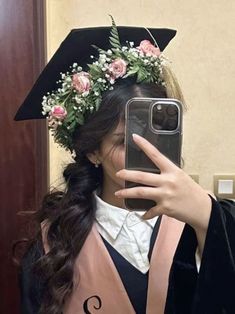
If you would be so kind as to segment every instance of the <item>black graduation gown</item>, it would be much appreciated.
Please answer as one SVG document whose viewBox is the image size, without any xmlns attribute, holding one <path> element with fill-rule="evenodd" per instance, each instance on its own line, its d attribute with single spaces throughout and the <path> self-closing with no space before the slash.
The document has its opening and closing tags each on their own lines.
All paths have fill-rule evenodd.
<svg viewBox="0 0 235 314">
<path fill-rule="evenodd" d="M 165 311 L 165 314 L 235 314 L 235 206 L 232 201 L 224 200 L 218 201 L 212 200 L 212 210 L 199 274 L 197 271 L 195 261 L 195 252 L 197 245 L 197 239 L 194 231 L 190 226 L 186 225 L 180 240 L 174 257 L 169 279 L 169 285 Z M 43 250 L 40 244 L 34 245 L 28 251 L 23 259 L 20 276 L 21 300 L 21 314 L 37 314 L 41 303 L 43 292 L 43 284 L 31 270 L 32 262 L 42 254 Z"/>
<path fill-rule="evenodd" d="M 235 203 L 228 200 L 220 200 L 219 202 L 212 199 L 212 211 L 209 223 L 201 264 L 200 271 L 198 275 L 195 265 L 195 250 L 197 246 L 197 242 L 195 234 L 192 228 L 186 225 L 174 257 L 169 279 L 168 295 L 165 310 L 165 314 L 235 314 Z"/>
</svg>

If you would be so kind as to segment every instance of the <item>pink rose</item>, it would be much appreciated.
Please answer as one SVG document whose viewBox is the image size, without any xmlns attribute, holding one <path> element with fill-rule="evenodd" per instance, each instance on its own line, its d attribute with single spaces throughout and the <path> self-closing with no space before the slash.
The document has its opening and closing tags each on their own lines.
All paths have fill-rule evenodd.
<svg viewBox="0 0 235 314">
<path fill-rule="evenodd" d="M 89 91 L 91 87 L 91 83 L 89 78 L 89 74 L 86 72 L 79 72 L 81 73 L 74 74 L 72 78 L 72 84 L 73 86 L 77 91 L 80 94 L 84 93 Z"/>
<path fill-rule="evenodd" d="M 117 59 L 115 59 L 109 66 L 108 70 L 111 75 L 112 79 L 115 79 L 124 76 L 126 73 L 127 64 L 123 59 L 119 58 Z"/>
<path fill-rule="evenodd" d="M 51 118 L 55 118 L 59 120 L 63 120 L 66 117 L 67 113 L 66 109 L 63 107 L 59 105 L 56 105 L 52 107 L 50 114 L 51 120 L 53 119 Z"/>
<path fill-rule="evenodd" d="M 136 47 L 141 51 L 147 56 L 154 56 L 159 57 L 161 53 L 160 49 L 159 48 L 154 46 L 149 40 L 143 40 L 142 42 L 141 40 L 139 47 Z"/>
</svg>

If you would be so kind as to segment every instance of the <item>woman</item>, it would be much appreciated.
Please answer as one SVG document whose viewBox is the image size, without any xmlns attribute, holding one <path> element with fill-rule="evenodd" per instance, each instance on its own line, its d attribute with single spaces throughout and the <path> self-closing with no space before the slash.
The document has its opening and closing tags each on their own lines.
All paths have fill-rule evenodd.
<svg viewBox="0 0 235 314">
<path fill-rule="evenodd" d="M 160 174 L 144 173 L 137 171 L 124 170 L 125 146 L 124 112 L 126 102 L 133 97 L 182 98 L 177 82 L 166 65 L 166 61 L 160 52 L 175 34 L 173 30 L 151 30 L 132 28 L 116 28 L 114 21 L 106 45 L 98 45 L 100 38 L 104 40 L 107 29 L 83 30 L 86 34 L 78 34 L 84 44 L 97 43 L 99 55 L 90 64 L 86 72 L 80 68 L 80 62 L 74 63 L 71 72 L 61 75 L 61 88 L 43 97 L 43 114 L 47 117 L 56 141 L 74 153 L 74 163 L 68 165 L 64 171 L 66 191 L 48 194 L 38 215 L 41 224 L 43 248 L 31 248 L 23 261 L 22 283 L 23 295 L 23 313 L 106 313 L 227 313 L 234 313 L 235 307 L 232 290 L 235 282 L 234 254 L 235 250 L 234 209 L 232 202 L 215 200 L 185 173 L 164 156 L 145 139 L 133 134 L 134 143 L 162 170 Z M 75 59 L 67 56 L 76 42 L 70 38 L 64 42 L 46 68 L 18 113 L 17 119 L 41 117 L 37 111 L 41 104 L 37 101 L 32 111 L 32 100 L 55 88 L 51 79 L 63 61 L 73 63 Z M 153 200 L 158 204 L 144 214 L 125 210 L 123 198 L 141 198 Z M 36 277 L 27 269 L 32 257 L 43 274 L 43 284 L 35 288 Z M 141 43 L 137 46 L 130 42 L 123 46 L 119 38 L 125 42 L 128 33 Z M 137 188 L 124 189 L 124 179 L 142 184 Z M 79 59 L 87 58 L 84 46 Z M 33 293 L 29 291 L 34 279 Z M 41 258 L 34 258 L 34 251 Z M 148 35 L 150 40 L 143 40 Z"/>
</svg>

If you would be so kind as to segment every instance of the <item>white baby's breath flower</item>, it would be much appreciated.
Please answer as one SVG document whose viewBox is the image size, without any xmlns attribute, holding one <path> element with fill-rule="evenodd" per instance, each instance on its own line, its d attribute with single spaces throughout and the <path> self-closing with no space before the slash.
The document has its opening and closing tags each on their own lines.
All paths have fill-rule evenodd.
<svg viewBox="0 0 235 314">
<path fill-rule="evenodd" d="M 138 58 L 138 53 L 135 51 L 133 51 L 132 54 L 135 58 Z"/>
<path fill-rule="evenodd" d="M 69 84 L 65 82 L 65 83 L 62 84 L 62 89 L 64 89 L 64 90 L 71 87 L 71 84 Z"/>
<path fill-rule="evenodd" d="M 102 68 L 103 65 L 106 61 L 106 59 L 99 59 L 99 64 Z"/>
<path fill-rule="evenodd" d="M 82 102 L 81 98 L 77 95 L 76 94 L 75 99 L 76 103 L 78 104 L 82 103 Z"/>
<path fill-rule="evenodd" d="M 89 91 L 86 91 L 82 93 L 83 98 L 84 97 L 87 97 L 89 93 Z"/>
<path fill-rule="evenodd" d="M 73 63 L 72 67 L 74 68 L 78 66 L 78 64 L 77 63 Z"/>
<path fill-rule="evenodd" d="M 129 42 L 130 46 L 133 47 L 134 46 L 134 42 L 130 41 L 132 42 Z"/>
<path fill-rule="evenodd" d="M 135 52 L 137 50 L 134 48 L 129 48 L 129 53 Z"/>
<path fill-rule="evenodd" d="M 46 105 L 44 108 L 44 109 L 46 112 L 50 112 L 51 110 L 51 106 L 50 105 Z"/>
<path fill-rule="evenodd" d="M 106 55 L 105 54 L 101 54 L 99 55 L 99 59 L 101 62 L 105 62 L 106 58 Z"/>
<path fill-rule="evenodd" d="M 95 96 L 99 96 L 99 92 L 95 91 L 94 94 Z"/>
<path fill-rule="evenodd" d="M 107 52 L 108 55 L 112 55 L 112 50 L 110 49 L 108 49 Z"/>
</svg>

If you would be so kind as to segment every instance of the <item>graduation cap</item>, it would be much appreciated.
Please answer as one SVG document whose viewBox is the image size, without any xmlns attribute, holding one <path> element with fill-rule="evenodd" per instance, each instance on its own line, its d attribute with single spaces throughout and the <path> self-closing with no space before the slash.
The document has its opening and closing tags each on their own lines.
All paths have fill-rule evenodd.
<svg viewBox="0 0 235 314">
<path fill-rule="evenodd" d="M 66 73 L 71 65 L 76 63 L 86 70 L 91 55 L 98 56 L 98 51 L 94 47 L 94 45 L 104 50 L 108 50 L 110 46 L 109 38 L 110 34 L 110 27 L 96 27 L 94 28 L 85 28 L 72 30 L 61 44 L 36 81 L 30 92 L 17 112 L 14 119 L 17 120 L 40 119 L 46 117 L 42 113 L 42 99 L 44 95 L 58 88 L 57 81 L 61 78 L 61 73 Z M 125 47 L 126 41 L 133 42 L 137 45 L 143 40 L 146 39 L 152 42 L 153 36 L 162 52 L 177 32 L 171 29 L 153 28 L 134 27 L 119 26 L 117 27 L 121 43 Z"/>
</svg>

